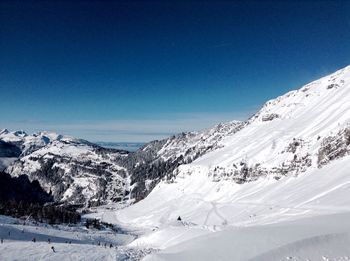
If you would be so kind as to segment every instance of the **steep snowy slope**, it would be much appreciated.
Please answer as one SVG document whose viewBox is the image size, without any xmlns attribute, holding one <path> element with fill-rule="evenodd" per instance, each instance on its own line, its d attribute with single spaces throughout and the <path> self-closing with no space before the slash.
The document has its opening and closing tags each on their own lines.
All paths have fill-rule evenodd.
<svg viewBox="0 0 350 261">
<path fill-rule="evenodd" d="M 89 230 L 82 226 L 77 226 L 57 225 L 53 226 L 46 224 L 27 222 L 24 227 L 23 221 L 5 216 L 0 216 L 0 238 L 4 239 L 0 246 L 0 261 L 11 261 L 15 260 L 22 261 L 53 260 L 72 260 L 77 261 L 98 260 L 128 260 L 128 257 L 138 257 L 140 258 L 146 254 L 142 250 L 125 248 L 124 245 L 133 240 L 133 236 L 124 234 L 118 234 L 111 230 Z M 98 241 L 102 244 L 100 246 L 96 245 Z M 55 252 L 52 251 L 51 247 L 55 247 Z M 103 247 L 105 243 L 109 247 Z M 36 243 L 32 242 L 35 237 Z M 51 243 L 47 241 L 50 237 Z M 109 244 L 113 245 L 112 249 Z"/>
<path fill-rule="evenodd" d="M 191 163 L 179 166 L 174 172 L 176 178 L 171 182 L 160 182 L 146 198 L 134 205 L 111 214 L 105 213 L 104 218 L 115 222 L 135 226 L 146 232 L 132 244 L 165 249 L 164 255 L 158 255 L 153 258 L 174 260 L 179 259 L 190 260 L 212 256 L 209 252 L 221 254 L 219 259 L 236 260 L 246 260 L 252 258 L 267 260 L 277 260 L 289 258 L 288 253 L 298 253 L 298 247 L 304 251 L 296 260 L 305 260 L 310 257 L 314 260 L 322 260 L 322 250 L 328 242 L 331 247 L 326 252 L 340 255 L 333 255 L 334 260 L 341 260 L 343 254 L 350 255 L 347 245 L 349 241 L 349 230 L 342 231 L 340 226 L 335 227 L 331 224 L 317 227 L 308 234 L 303 232 L 304 221 L 296 220 L 308 217 L 316 217 L 323 224 L 328 224 L 322 220 L 338 220 L 332 217 L 323 219 L 323 215 L 350 212 L 350 172 L 350 67 L 346 67 L 338 72 L 309 84 L 297 91 L 293 91 L 274 100 L 270 101 L 237 132 L 220 140 L 218 149 L 207 153 Z M 236 247 L 245 249 L 242 253 L 251 253 L 243 259 L 227 241 L 242 234 L 234 232 L 234 227 L 254 227 L 251 238 L 261 234 L 261 240 L 247 245 L 237 243 Z M 276 236 L 284 231 L 292 231 L 297 227 L 301 228 L 288 239 L 281 236 L 271 245 L 263 245 L 265 240 L 269 240 L 269 231 L 274 231 Z M 288 221 L 294 224 L 281 225 L 281 230 L 270 230 L 267 225 Z M 199 256 L 199 248 L 206 246 L 210 249 Z M 224 230 L 223 234 L 209 236 L 211 233 Z M 255 247 L 260 251 L 251 251 L 251 247 L 257 244 L 263 244 Z M 176 221 L 179 215 L 183 222 Z M 304 241 L 307 246 L 300 248 Z M 259 232 L 259 226 L 265 227 Z M 344 237 L 337 234 L 344 233 Z"/>
<path fill-rule="evenodd" d="M 325 260 L 322 256 L 335 260 L 348 260 L 340 258 L 350 257 L 350 250 L 348 246 L 350 235 L 348 219 L 350 214 L 350 155 L 331 163 L 321 169 L 311 168 L 301 175 L 287 177 L 277 180 L 271 177 L 241 184 L 237 184 L 228 180 L 213 181 L 205 172 L 199 172 L 190 176 L 178 176 L 174 183 L 160 183 L 147 198 L 127 208 L 114 212 L 104 211 L 100 217 L 106 221 L 136 227 L 145 232 L 130 246 L 142 246 L 146 248 L 165 249 L 151 258 L 157 260 L 214 260 L 251 260 L 287 260 L 288 256 L 293 260 Z M 183 221 L 176 221 L 179 215 Z"/>
<path fill-rule="evenodd" d="M 207 154 L 190 165 L 180 168 L 180 172 L 187 173 L 196 172 L 198 168 L 206 172 L 215 179 L 227 178 L 240 182 L 252 181 L 262 176 L 271 175 L 277 178 L 285 175 L 298 174 L 310 167 L 320 167 L 332 160 L 348 154 L 350 141 L 350 66 L 349 66 L 330 75 L 306 85 L 299 90 L 290 92 L 266 103 L 262 109 L 253 117 L 241 131 L 230 137 L 223 139 L 220 143 L 222 148 Z"/>
</svg>

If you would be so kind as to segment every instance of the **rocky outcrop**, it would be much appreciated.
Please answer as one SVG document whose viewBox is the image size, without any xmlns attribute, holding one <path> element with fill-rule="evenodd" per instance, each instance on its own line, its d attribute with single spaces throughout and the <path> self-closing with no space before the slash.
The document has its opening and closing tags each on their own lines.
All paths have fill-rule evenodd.
<svg viewBox="0 0 350 261">
<path fill-rule="evenodd" d="M 317 161 L 318 167 L 321 167 L 329 163 L 330 161 L 341 158 L 350 153 L 350 128 L 347 128 L 340 130 L 336 135 L 327 137 L 323 139 L 320 147 L 318 151 L 318 157 Z"/>
</svg>

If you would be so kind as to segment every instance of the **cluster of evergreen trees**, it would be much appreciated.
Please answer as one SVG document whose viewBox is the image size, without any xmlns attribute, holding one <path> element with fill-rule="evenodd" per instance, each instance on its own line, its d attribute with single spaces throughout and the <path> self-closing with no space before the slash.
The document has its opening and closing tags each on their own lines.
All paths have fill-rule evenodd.
<svg viewBox="0 0 350 261">
<path fill-rule="evenodd" d="M 53 199 L 52 196 L 45 192 L 41 187 L 38 181 L 31 182 L 25 174 L 18 177 L 12 177 L 8 174 L 0 172 L 0 215 L 7 215 L 17 217 L 29 216 L 34 219 L 40 222 L 45 222 L 50 224 L 69 223 L 75 223 L 80 222 L 81 218 L 80 214 L 75 211 L 76 210 L 69 209 L 63 206 L 56 206 L 52 204 Z"/>
<path fill-rule="evenodd" d="M 92 228 L 100 230 L 102 227 L 102 226 L 100 221 L 96 219 L 86 219 L 85 224 L 86 228 Z"/>
<path fill-rule="evenodd" d="M 29 217 L 37 221 L 52 224 L 71 223 L 76 223 L 80 222 L 81 216 L 78 212 L 67 210 L 64 206 L 42 205 L 38 203 L 30 203 L 22 201 L 18 202 L 12 200 L 8 201 L 4 201 L 0 202 L 0 215 L 6 215 L 16 217 L 18 218 L 23 217 Z"/>
<path fill-rule="evenodd" d="M 49 202 L 53 200 L 51 196 L 42 189 L 38 181 L 34 181 L 32 182 L 29 180 L 27 175 L 22 175 L 18 177 L 12 177 L 8 174 L 0 171 L 0 202 L 9 201 L 13 201 L 18 202 L 22 201 L 26 203 L 34 203 L 43 204 Z"/>
<path fill-rule="evenodd" d="M 85 223 L 86 228 L 91 229 L 91 228 L 99 230 L 106 229 L 110 229 L 118 233 L 123 233 L 123 231 L 118 227 L 112 224 L 104 222 L 99 221 L 101 220 L 95 219 L 87 219 L 86 218 Z"/>
</svg>

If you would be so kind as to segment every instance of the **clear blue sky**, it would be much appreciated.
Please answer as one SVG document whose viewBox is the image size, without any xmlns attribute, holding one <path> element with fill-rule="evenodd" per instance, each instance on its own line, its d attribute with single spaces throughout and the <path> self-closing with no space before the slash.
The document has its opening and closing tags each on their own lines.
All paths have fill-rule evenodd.
<svg viewBox="0 0 350 261">
<path fill-rule="evenodd" d="M 30 131 L 51 130 L 92 140 L 119 141 L 144 141 L 162 137 L 179 131 L 204 128 L 225 120 L 244 119 L 252 114 L 266 101 L 340 68 L 350 64 L 350 1 L 232 1 L 28 1 L 2 1 L 0 3 L 0 87 L 1 93 L 0 128 L 21 129 Z"/>
</svg>

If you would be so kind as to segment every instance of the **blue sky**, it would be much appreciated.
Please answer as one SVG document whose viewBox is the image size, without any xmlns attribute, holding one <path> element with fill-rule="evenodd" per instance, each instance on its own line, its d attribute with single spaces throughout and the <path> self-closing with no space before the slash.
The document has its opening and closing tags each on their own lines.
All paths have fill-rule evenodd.
<svg viewBox="0 0 350 261">
<path fill-rule="evenodd" d="M 146 141 L 167 136 L 177 132 L 205 128 L 222 121 L 245 119 L 255 112 L 265 101 L 350 64 L 350 1 L 59 1 L 28 1 L 0 1 L 0 90 L 1 95 L 0 128 L 23 129 L 28 131 L 51 130 L 95 141 Z"/>
</svg>

